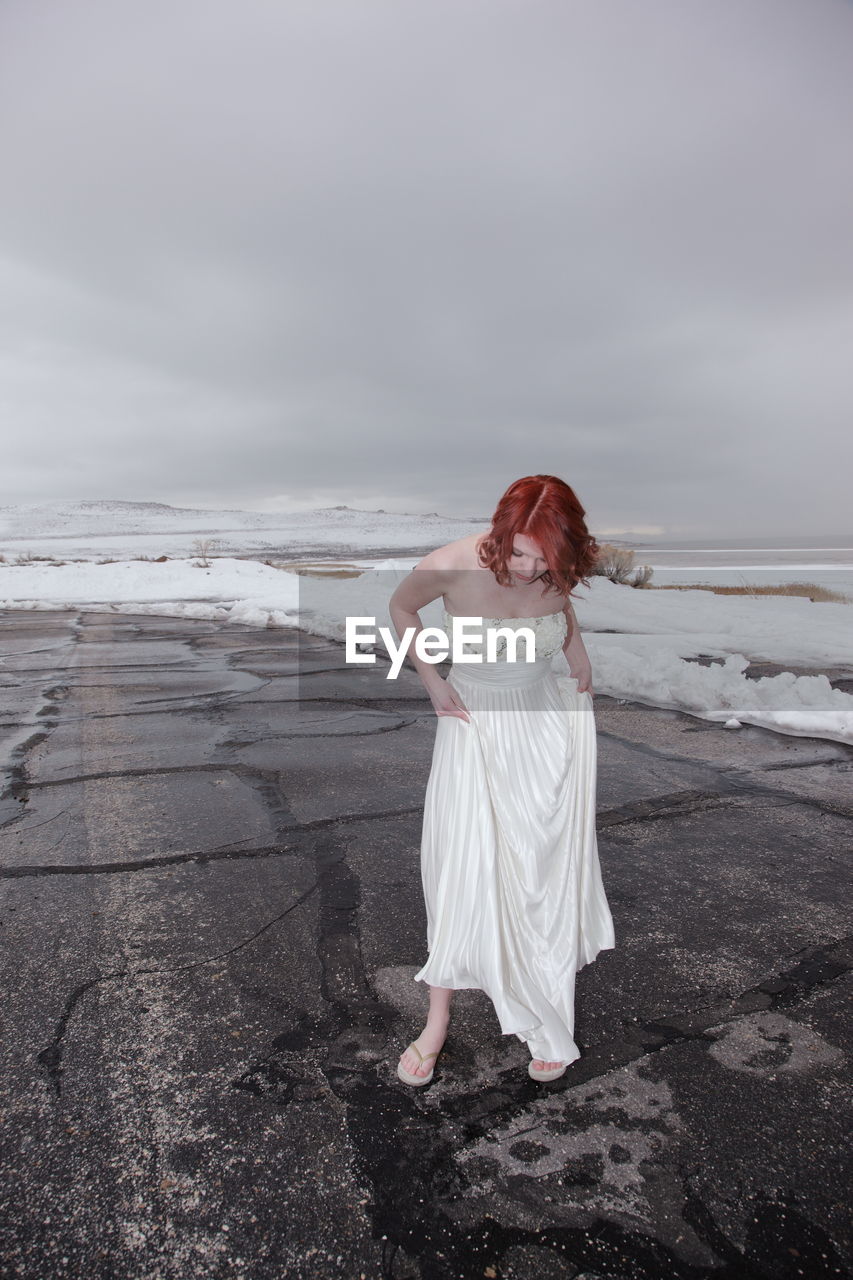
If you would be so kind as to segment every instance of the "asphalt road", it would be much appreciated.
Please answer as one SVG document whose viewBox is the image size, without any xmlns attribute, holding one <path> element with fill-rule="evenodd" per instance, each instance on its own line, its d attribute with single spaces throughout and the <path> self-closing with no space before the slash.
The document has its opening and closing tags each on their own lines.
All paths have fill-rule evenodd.
<svg viewBox="0 0 853 1280">
<path fill-rule="evenodd" d="M 600 851 L 618 944 L 579 975 L 577 1036 L 584 1055 L 562 1080 L 544 1087 L 528 1080 L 524 1046 L 502 1035 L 482 993 L 459 993 L 447 1047 L 430 1088 L 410 1091 L 395 1079 L 396 1056 L 419 1029 L 424 989 L 411 978 L 425 957 L 418 856 L 421 806 L 434 734 L 432 711 L 413 676 L 388 683 L 364 668 L 345 668 L 341 646 L 293 633 L 124 614 L 7 613 L 0 618 L 0 732 L 4 746 L 0 841 L 4 978 L 2 1071 L 3 1277 L 103 1280 L 409 1278 L 796 1280 L 850 1275 L 849 1186 L 844 1180 L 845 1135 L 850 1131 L 849 931 L 843 870 L 851 842 L 851 748 L 749 728 L 733 731 L 683 715 L 598 698 Z"/>
</svg>

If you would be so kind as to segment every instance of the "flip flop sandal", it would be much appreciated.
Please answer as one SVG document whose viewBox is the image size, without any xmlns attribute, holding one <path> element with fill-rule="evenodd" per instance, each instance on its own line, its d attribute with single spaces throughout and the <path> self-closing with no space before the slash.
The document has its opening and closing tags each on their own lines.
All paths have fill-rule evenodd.
<svg viewBox="0 0 853 1280">
<path fill-rule="evenodd" d="M 427 1075 L 414 1074 L 409 1072 L 398 1061 L 397 1070 L 398 1077 L 405 1083 L 414 1087 L 424 1086 L 430 1083 L 434 1074 L 434 1065 Z M 430 1059 L 437 1059 L 440 1051 L 423 1055 L 413 1041 L 407 1048 L 412 1051 L 419 1057 L 419 1066 L 425 1063 Z"/>
<path fill-rule="evenodd" d="M 564 1064 L 558 1067 L 549 1069 L 534 1068 L 532 1059 L 528 1065 L 528 1074 L 534 1081 L 545 1082 L 554 1080 L 560 1077 L 566 1072 L 568 1064 Z"/>
</svg>

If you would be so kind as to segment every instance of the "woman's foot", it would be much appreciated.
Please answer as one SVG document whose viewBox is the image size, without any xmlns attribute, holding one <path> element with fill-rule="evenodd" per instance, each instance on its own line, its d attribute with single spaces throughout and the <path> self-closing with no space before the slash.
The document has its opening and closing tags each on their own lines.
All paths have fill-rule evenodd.
<svg viewBox="0 0 853 1280">
<path fill-rule="evenodd" d="M 549 1061 L 536 1058 L 529 1063 L 528 1073 L 532 1079 L 539 1081 L 549 1081 L 559 1078 L 565 1073 L 568 1064 L 558 1061 Z"/>
<path fill-rule="evenodd" d="M 427 1084 L 432 1078 L 435 1061 L 445 1042 L 448 1022 L 430 1019 L 418 1038 L 401 1055 L 398 1065 L 398 1077 L 408 1084 Z"/>
</svg>

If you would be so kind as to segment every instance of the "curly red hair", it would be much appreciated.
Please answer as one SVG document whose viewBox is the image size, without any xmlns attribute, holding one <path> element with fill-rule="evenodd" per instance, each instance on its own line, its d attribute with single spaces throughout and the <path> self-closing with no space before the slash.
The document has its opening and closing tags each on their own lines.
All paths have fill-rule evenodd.
<svg viewBox="0 0 853 1280">
<path fill-rule="evenodd" d="M 579 582 L 587 583 L 599 548 L 584 522 L 585 511 L 573 490 L 560 478 L 548 475 L 533 475 L 514 481 L 500 499 L 492 519 L 492 528 L 480 543 L 479 554 L 480 563 L 492 571 L 500 585 L 507 586 L 511 579 L 507 568 L 516 534 L 524 535 L 535 541 L 541 549 L 547 565 L 542 581 L 567 596 Z"/>
</svg>

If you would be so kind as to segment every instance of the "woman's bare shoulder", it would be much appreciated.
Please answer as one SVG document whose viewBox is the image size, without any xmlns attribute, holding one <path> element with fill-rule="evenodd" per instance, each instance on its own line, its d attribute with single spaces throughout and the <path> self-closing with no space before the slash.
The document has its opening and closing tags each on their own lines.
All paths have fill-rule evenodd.
<svg viewBox="0 0 853 1280">
<path fill-rule="evenodd" d="M 477 545 L 484 536 L 486 531 L 482 533 L 470 535 L 435 549 L 422 559 L 416 567 L 420 569 L 430 569 L 438 571 L 473 569 L 480 567 L 477 555 Z"/>
</svg>

